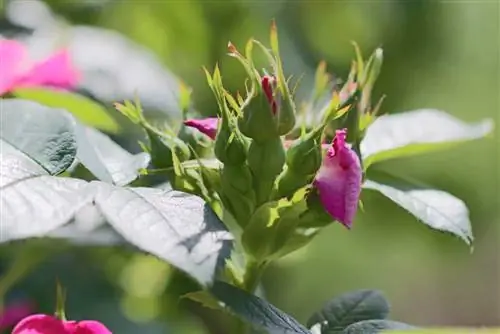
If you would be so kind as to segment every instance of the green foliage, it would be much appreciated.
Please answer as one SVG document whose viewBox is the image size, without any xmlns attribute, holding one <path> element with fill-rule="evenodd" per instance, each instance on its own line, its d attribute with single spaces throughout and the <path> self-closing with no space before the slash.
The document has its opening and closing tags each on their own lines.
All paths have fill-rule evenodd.
<svg viewBox="0 0 500 334">
<path fill-rule="evenodd" d="M 49 237 L 64 238 L 74 242 L 89 240 L 89 234 L 104 226 L 111 229 L 128 243 L 143 251 L 153 254 L 183 270 L 203 284 L 211 281 L 224 257 L 229 255 L 232 237 L 216 215 L 201 198 L 183 193 L 153 188 L 122 187 L 138 176 L 137 169 L 145 167 L 150 157 L 144 153 L 134 156 L 126 152 L 105 135 L 81 125 L 63 110 L 51 109 L 33 102 L 17 99 L 1 101 L 5 107 L 1 110 L 2 122 L 2 139 L 17 143 L 2 153 L 0 176 L 2 174 L 1 197 L 5 207 L 1 212 L 2 227 L 1 242 L 38 237 Z M 80 179 L 52 176 L 64 172 L 70 165 L 76 156 L 100 181 L 87 182 Z"/>
<path fill-rule="evenodd" d="M 391 115 L 384 115 L 379 117 L 368 128 L 361 144 L 361 153 L 363 157 L 364 167 L 367 168 L 374 163 L 385 160 L 410 156 L 449 148 L 471 140 L 479 139 L 491 134 L 493 127 L 493 122 L 490 118 L 470 125 L 442 111 L 429 109 L 422 109 Z"/>
<path fill-rule="evenodd" d="M 121 130 L 117 121 L 111 116 L 109 111 L 104 106 L 81 95 L 65 91 L 36 88 L 23 88 L 15 90 L 12 94 L 17 97 L 38 102 L 49 107 L 65 109 L 73 114 L 78 120 L 87 125 L 109 133 L 117 133 Z"/>
<path fill-rule="evenodd" d="M 471 224 L 469 218 L 469 212 L 464 202 L 448 193 L 438 190 L 430 188 L 417 182 L 382 172 L 373 172 L 363 185 L 364 188 L 377 191 L 412 214 L 425 224 L 434 229 L 449 232 L 459 237 L 470 246 L 473 240 Z"/>
<path fill-rule="evenodd" d="M 232 313 L 250 323 L 257 328 L 263 329 L 270 334 L 307 334 L 311 333 L 293 318 L 262 299 L 236 287 L 223 282 L 216 281 L 210 290 L 212 294 L 225 304 L 225 305 Z"/>
<path fill-rule="evenodd" d="M 29 100 L 13 99 L 1 99 L 1 140 L 6 143 L 14 147 L 34 161 L 50 175 L 56 175 L 65 171 L 73 162 L 75 158 L 77 150 L 76 139 L 73 129 L 74 123 L 73 118 L 64 111 L 60 109 L 53 109 Z"/>
<path fill-rule="evenodd" d="M 389 315 L 389 305 L 387 301 L 384 297 L 381 292 L 370 290 L 360 290 L 344 294 L 333 299 L 324 306 L 320 311 L 316 313 L 307 321 L 307 327 L 311 328 L 319 324 L 322 334 L 353 333 L 359 333 L 355 331 L 350 332 L 348 329 L 351 325 L 372 320 L 383 320 Z"/>
</svg>

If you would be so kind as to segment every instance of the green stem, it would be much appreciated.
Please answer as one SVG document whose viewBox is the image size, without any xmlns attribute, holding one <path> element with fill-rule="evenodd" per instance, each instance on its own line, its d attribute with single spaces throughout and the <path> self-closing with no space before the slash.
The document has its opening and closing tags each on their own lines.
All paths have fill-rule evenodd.
<svg viewBox="0 0 500 334">
<path fill-rule="evenodd" d="M 246 266 L 245 273 L 243 279 L 243 289 L 248 292 L 253 294 L 259 283 L 263 273 L 266 267 L 267 263 L 263 262 L 259 263 L 259 262 L 253 260 L 249 260 Z"/>
<path fill-rule="evenodd" d="M 258 286 L 260 282 L 262 275 L 264 271 L 267 266 L 267 262 L 258 262 L 253 260 L 249 260 L 246 265 L 245 271 L 241 288 L 250 293 L 253 294 Z M 242 334 L 247 334 L 251 327 L 245 322 L 239 319 L 236 319 L 235 325 L 233 333 Z"/>
</svg>

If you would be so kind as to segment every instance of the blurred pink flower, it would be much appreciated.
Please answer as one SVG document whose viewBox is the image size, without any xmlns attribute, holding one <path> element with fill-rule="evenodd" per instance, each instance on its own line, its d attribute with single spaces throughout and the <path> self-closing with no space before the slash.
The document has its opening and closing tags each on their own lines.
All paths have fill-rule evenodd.
<svg viewBox="0 0 500 334">
<path fill-rule="evenodd" d="M 198 119 L 189 119 L 183 122 L 186 126 L 194 128 L 206 135 L 212 139 L 215 139 L 217 132 L 219 119 L 216 117 L 208 117 L 210 118 Z"/>
<path fill-rule="evenodd" d="M 355 152 L 345 142 L 347 134 L 347 129 L 336 130 L 336 135 L 326 155 L 313 183 L 318 190 L 321 203 L 325 209 L 333 218 L 341 223 L 348 228 L 352 227 L 353 220 L 357 210 L 359 198 L 361 192 L 362 174 L 362 170 L 359 158 Z"/>
<path fill-rule="evenodd" d="M 0 42 L 0 96 L 17 88 L 27 87 L 46 86 L 61 88 L 72 88 L 76 86 L 81 76 L 72 63 L 70 55 L 67 49 L 58 51 L 43 61 L 34 63 L 30 61 L 25 46 L 19 42 L 12 40 L 1 39 Z"/>
<path fill-rule="evenodd" d="M 90 320 L 82 321 L 78 322 L 74 321 L 66 321 L 60 320 L 52 316 L 41 314 L 37 314 L 28 317 L 19 322 L 12 332 L 12 334 L 112 334 L 112 332 L 99 322 Z"/>
<path fill-rule="evenodd" d="M 4 308 L 3 312 L 0 313 L 0 330 L 12 327 L 21 320 L 33 312 L 33 307 L 32 303 L 28 302 L 19 302 L 9 305 Z"/>
</svg>

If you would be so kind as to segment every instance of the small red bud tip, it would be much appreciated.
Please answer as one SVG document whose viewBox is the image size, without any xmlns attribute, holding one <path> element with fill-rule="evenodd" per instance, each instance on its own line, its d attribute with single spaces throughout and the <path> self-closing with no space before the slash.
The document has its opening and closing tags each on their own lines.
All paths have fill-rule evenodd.
<svg viewBox="0 0 500 334">
<path fill-rule="evenodd" d="M 233 44 L 229 41 L 227 46 L 229 53 L 238 54 L 239 54 L 239 53 L 234 45 L 235 44 Z"/>
<path fill-rule="evenodd" d="M 276 114 L 277 110 L 277 104 L 275 98 L 274 100 L 273 91 L 273 86 L 276 82 L 276 80 L 274 76 L 273 76 L 266 75 L 262 77 L 261 84 L 263 90 L 269 103 L 271 106 L 273 114 Z"/>
</svg>

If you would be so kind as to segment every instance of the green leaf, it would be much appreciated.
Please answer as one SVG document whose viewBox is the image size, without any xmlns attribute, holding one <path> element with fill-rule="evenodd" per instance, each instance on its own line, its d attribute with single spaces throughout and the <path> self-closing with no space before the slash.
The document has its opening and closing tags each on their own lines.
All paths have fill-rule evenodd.
<svg viewBox="0 0 500 334">
<path fill-rule="evenodd" d="M 486 119 L 474 124 L 468 124 L 442 111 L 430 109 L 423 109 L 390 115 L 384 115 L 378 118 L 367 128 L 365 136 L 360 146 L 361 153 L 365 168 L 374 163 L 379 161 L 415 155 L 451 147 L 464 142 L 484 137 L 493 131 L 494 125 L 492 119 Z"/>
<path fill-rule="evenodd" d="M 2 99 L 0 111 L 0 136 L 1 140 L 9 144 L 26 155 L 37 163 L 51 175 L 59 174 L 65 171 L 73 162 L 75 158 L 77 149 L 74 131 L 74 119 L 67 113 L 63 110 L 46 107 L 38 103 L 26 100 L 18 99 Z"/>
<path fill-rule="evenodd" d="M 84 96 L 66 91 L 44 88 L 24 88 L 15 90 L 12 94 L 21 98 L 35 101 L 50 107 L 58 108 L 62 108 L 70 112 L 79 120 L 85 124 L 110 133 L 118 133 L 120 129 L 119 125 L 115 119 L 111 116 L 104 106 Z"/>
<path fill-rule="evenodd" d="M 374 171 L 368 175 L 369 179 L 364 182 L 363 188 L 377 191 L 397 204 L 412 214 L 425 224 L 434 229 L 451 233 L 459 237 L 469 245 L 473 242 L 473 238 L 468 208 L 463 201 L 446 192 L 440 190 L 432 189 L 413 180 L 405 179 L 401 177 L 378 171 Z"/>
<path fill-rule="evenodd" d="M 321 334 L 327 334 L 342 333 L 350 325 L 364 320 L 381 319 L 385 319 L 389 313 L 389 304 L 381 292 L 374 290 L 359 290 L 344 294 L 331 300 L 322 309 L 311 316 L 307 323 L 309 328 L 319 324 L 321 327 Z"/>
<path fill-rule="evenodd" d="M 271 334 L 309 334 L 311 333 L 292 317 L 260 298 L 250 294 L 236 287 L 220 281 L 216 281 L 211 289 L 212 294 L 223 302 L 230 311 L 239 317 L 251 324 L 257 328 L 265 330 Z"/>
<path fill-rule="evenodd" d="M 22 239 L 45 236 L 50 232 L 62 226 L 74 218 L 75 214 L 91 200 L 83 190 L 87 183 L 82 180 L 52 176 L 35 162 L 26 157 L 19 154 L 5 154 L 0 154 L 0 198 L 2 205 L 0 212 L 0 243 L 18 239 Z"/>
<path fill-rule="evenodd" d="M 232 236 L 222 223 L 210 208 L 201 198 L 176 191 L 168 191 L 152 188 L 123 188 L 100 182 L 91 182 L 90 186 L 95 197 L 94 202 L 109 224 L 126 240 L 131 244 L 168 262 L 189 274 L 203 284 L 211 282 L 217 270 L 221 267 L 230 253 L 232 244 Z"/>
<path fill-rule="evenodd" d="M 186 294 L 181 297 L 186 298 L 199 303 L 205 307 L 209 308 L 214 310 L 223 311 L 225 310 L 222 302 L 219 301 L 207 291 L 203 290 L 192 292 Z"/>
<path fill-rule="evenodd" d="M 37 237 L 65 238 L 74 243 L 83 244 L 113 244 L 126 242 L 144 251 L 154 255 L 168 262 L 192 276 L 203 284 L 209 283 L 230 255 L 233 237 L 210 208 L 201 198 L 183 193 L 153 188 L 125 188 L 98 181 L 91 182 L 65 177 L 50 176 L 44 169 L 22 154 L 12 154 L 13 148 L 9 148 L 9 153 L 0 155 L 0 198 L 2 205 L 0 212 L 0 242 Z"/>
<path fill-rule="evenodd" d="M 92 128 L 76 124 L 75 129 L 78 147 L 77 156 L 78 160 L 96 177 L 100 180 L 106 182 L 121 186 L 129 184 L 136 179 L 139 175 L 140 170 L 146 168 L 150 161 L 150 157 L 148 153 L 131 154 L 116 143 L 110 138 L 104 134 Z"/>
<path fill-rule="evenodd" d="M 365 320 L 353 324 L 347 327 L 342 333 L 345 334 L 376 334 L 382 332 L 396 330 L 409 330 L 409 333 L 414 333 L 414 330 L 418 328 L 401 322 L 389 320 Z"/>
</svg>

